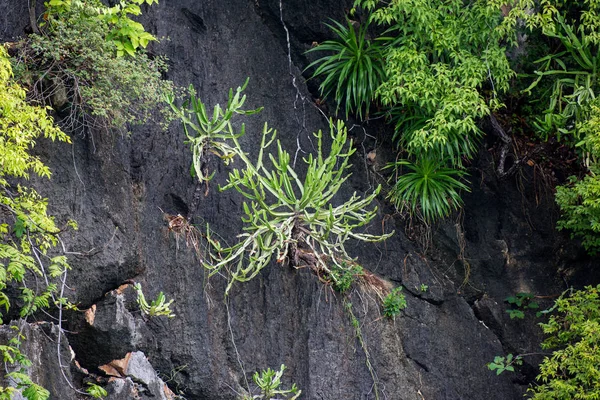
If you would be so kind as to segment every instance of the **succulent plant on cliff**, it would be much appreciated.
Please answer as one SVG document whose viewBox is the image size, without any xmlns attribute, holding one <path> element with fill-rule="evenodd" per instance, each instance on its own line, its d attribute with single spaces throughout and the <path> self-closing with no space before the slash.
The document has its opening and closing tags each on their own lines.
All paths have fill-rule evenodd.
<svg viewBox="0 0 600 400">
<path fill-rule="evenodd" d="M 238 236 L 239 242 L 229 247 L 221 245 L 208 228 L 206 236 L 210 249 L 203 263 L 212 275 L 219 273 L 225 268 L 231 269 L 226 293 L 235 281 L 248 281 L 254 277 L 275 258 L 278 263 L 287 263 L 295 267 L 308 266 L 317 273 L 326 273 L 337 284 L 335 277 L 340 275 L 331 272 L 330 265 L 335 265 L 337 269 L 351 269 L 354 265 L 345 248 L 345 242 L 349 239 L 372 242 L 385 240 L 393 234 L 372 235 L 355 231 L 370 222 L 376 216 L 377 208 L 368 209 L 379 192 L 380 187 L 363 199 L 355 193 L 348 199 L 334 206 L 332 201 L 348 177 L 349 158 L 355 151 L 347 137 L 347 130 L 342 122 L 330 123 L 331 146 L 329 152 L 325 154 L 322 131 L 315 133 L 317 154 L 303 158 L 308 168 L 305 177 L 301 179 L 290 163 L 290 155 L 276 138 L 276 131 L 264 125 L 259 152 L 254 162 L 244 150 L 239 140 L 244 133 L 244 127 L 237 133 L 229 120 L 234 113 L 248 113 L 238 111 L 245 97 L 239 97 L 243 88 L 238 88 L 235 94 L 230 90 L 228 106 L 223 110 L 217 105 L 211 124 L 223 128 L 209 142 L 197 141 L 192 145 L 203 150 L 194 150 L 194 155 L 205 152 L 206 145 L 219 150 L 221 154 L 227 154 L 226 160 L 236 157 L 242 161 L 244 168 L 231 171 L 226 185 L 221 190 L 235 189 L 247 199 L 243 204 L 244 232 Z M 197 125 L 188 118 L 182 118 L 183 123 L 197 130 Z M 199 98 L 193 109 L 205 109 Z M 176 114 L 185 115 L 180 109 Z"/>
</svg>

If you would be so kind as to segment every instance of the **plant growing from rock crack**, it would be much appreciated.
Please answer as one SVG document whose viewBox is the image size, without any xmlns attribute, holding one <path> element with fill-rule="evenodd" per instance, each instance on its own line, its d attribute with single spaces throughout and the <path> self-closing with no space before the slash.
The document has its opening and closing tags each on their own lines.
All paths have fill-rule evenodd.
<svg viewBox="0 0 600 400">
<path fill-rule="evenodd" d="M 463 203 L 460 194 L 460 190 L 471 191 L 460 179 L 466 174 L 464 170 L 446 167 L 445 162 L 430 155 L 418 158 L 414 163 L 406 160 L 400 160 L 387 166 L 398 171 L 401 167 L 405 167 L 409 170 L 399 175 L 388 195 L 398 210 L 408 208 L 410 215 L 420 213 L 427 222 L 446 217 L 454 210 L 458 209 Z"/>
<path fill-rule="evenodd" d="M 401 313 L 399 312 L 407 307 L 407 303 L 405 297 L 401 292 L 403 287 L 397 287 L 390 292 L 383 300 L 383 313 L 385 317 L 393 319 Z"/>
<path fill-rule="evenodd" d="M 531 309 L 538 309 L 539 307 L 538 303 L 533 300 L 535 296 L 531 293 L 520 292 L 513 296 L 509 296 L 504 300 L 514 307 L 505 311 L 509 314 L 511 319 L 517 318 L 518 319 L 523 319 L 525 316 L 524 310 Z"/>
<path fill-rule="evenodd" d="M 349 199 L 334 206 L 332 200 L 348 177 L 349 158 L 353 153 L 352 143 L 347 141 L 347 131 L 342 122 L 330 123 L 330 137 L 332 141 L 329 153 L 325 155 L 322 131 L 315 133 L 317 153 L 304 158 L 307 168 L 306 175 L 302 181 L 290 164 L 290 155 L 276 138 L 276 131 L 264 125 L 259 153 L 255 162 L 244 152 L 239 140 L 245 131 L 235 132 L 230 120 L 234 113 L 246 114 L 240 108 L 245 98 L 241 96 L 242 86 L 234 93 L 230 90 L 228 106 L 224 109 L 216 105 L 210 125 L 218 128 L 218 136 L 214 136 L 207 142 L 200 142 L 198 146 L 220 149 L 219 155 L 226 155 L 226 161 L 238 156 L 244 165 L 244 169 L 235 169 L 229 173 L 228 183 L 221 190 L 235 189 L 247 199 L 243 204 L 244 233 L 240 234 L 238 243 L 226 248 L 214 239 L 208 226 L 206 239 L 212 249 L 203 264 L 210 272 L 211 276 L 220 272 L 224 267 L 233 265 L 226 294 L 235 281 L 249 281 L 269 264 L 274 254 L 278 263 L 289 263 L 294 267 L 307 266 L 318 273 L 326 272 L 336 285 L 338 280 L 329 267 L 333 264 L 342 269 L 348 269 L 352 264 L 344 243 L 349 239 L 372 242 L 387 239 L 391 234 L 376 235 L 354 232 L 367 224 L 376 216 L 377 207 L 367 210 L 379 192 L 380 187 L 363 199 L 355 193 Z M 179 111 L 183 124 L 196 130 L 199 126 L 184 115 L 184 111 Z M 199 98 L 193 108 L 202 112 L 205 108 Z M 268 153 L 275 142 L 276 146 L 273 153 Z"/>
<path fill-rule="evenodd" d="M 161 316 L 166 316 L 169 318 L 174 318 L 175 316 L 169 306 L 175 301 L 172 299 L 167 301 L 165 296 L 163 292 L 159 292 L 156 299 L 148 303 L 142 290 L 141 284 L 137 283 L 133 286 L 137 293 L 137 298 L 136 300 L 139 306 L 142 313 L 150 317 Z"/>
<path fill-rule="evenodd" d="M 260 372 L 255 372 L 253 376 L 253 380 L 260 390 L 262 394 L 250 396 L 245 396 L 242 400 L 264 399 L 266 400 L 278 398 L 277 399 L 297 400 L 301 393 L 294 382 L 290 389 L 286 389 L 280 388 L 281 384 L 281 378 L 286 368 L 285 364 L 282 364 L 279 371 L 276 371 L 269 368 Z"/>
<path fill-rule="evenodd" d="M 496 371 L 496 375 L 499 375 L 506 371 L 515 372 L 514 365 L 522 365 L 523 361 L 521 356 L 513 356 L 513 354 L 509 354 L 505 357 L 501 356 L 495 356 L 494 361 L 487 364 L 488 369 L 492 371 Z"/>
</svg>

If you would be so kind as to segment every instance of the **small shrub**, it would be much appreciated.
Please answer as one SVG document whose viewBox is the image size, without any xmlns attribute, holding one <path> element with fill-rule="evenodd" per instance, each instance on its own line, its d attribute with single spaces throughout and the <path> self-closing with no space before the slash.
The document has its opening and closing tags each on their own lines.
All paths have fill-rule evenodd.
<svg viewBox="0 0 600 400">
<path fill-rule="evenodd" d="M 597 174 L 600 173 L 600 168 L 593 164 L 590 168 L 590 174 L 579 180 L 575 177 L 571 177 L 568 184 L 564 186 L 557 186 L 556 191 L 555 200 L 561 210 L 562 215 L 560 219 L 557 223 L 557 230 L 568 229 L 571 233 L 571 237 L 581 239 L 583 246 L 589 254 L 594 255 L 598 253 L 600 249 L 600 180 Z"/>
<path fill-rule="evenodd" d="M 505 310 L 509 315 L 511 319 L 523 319 L 525 316 L 524 310 L 531 309 L 538 309 L 539 307 L 538 302 L 532 301 L 535 296 L 531 293 L 520 292 L 514 296 L 510 296 L 505 299 L 506 302 L 510 304 L 513 308 Z"/>
<path fill-rule="evenodd" d="M 496 375 L 499 375 L 506 371 L 514 372 L 515 370 L 514 365 L 522 365 L 523 361 L 521 356 L 514 357 L 513 354 L 508 354 L 506 357 L 498 356 L 495 357 L 493 362 L 487 364 L 488 369 L 492 371 L 496 370 Z"/>
<path fill-rule="evenodd" d="M 403 287 L 399 287 L 394 289 L 384 298 L 383 303 L 383 313 L 385 317 L 393 319 L 398 315 L 399 315 L 400 311 L 407 307 L 407 303 L 405 297 L 401 292 Z"/>
<path fill-rule="evenodd" d="M 531 387 L 529 392 L 534 400 L 553 399 L 596 399 L 600 398 L 600 339 L 600 285 L 594 287 L 589 285 L 583 290 L 565 292 L 556 302 L 556 314 L 551 316 L 548 322 L 540 324 L 544 332 L 548 337 L 542 344 L 543 349 L 555 349 L 551 356 L 545 357 L 540 367 L 540 373 L 537 378 L 539 384 Z"/>
<path fill-rule="evenodd" d="M 260 372 L 255 372 L 253 376 L 253 382 L 257 385 L 261 392 L 260 394 L 251 396 L 251 397 L 246 396 L 243 400 L 263 399 L 268 400 L 277 398 L 283 400 L 293 400 L 298 399 L 301 393 L 295 383 L 288 389 L 280 388 L 281 384 L 281 378 L 286 368 L 282 363 L 279 371 L 276 371 L 269 368 Z"/>
<path fill-rule="evenodd" d="M 128 14 L 139 14 L 139 5 L 145 1 L 138 0 L 123 2 L 114 7 L 107 7 L 97 0 L 59 0 L 47 2 L 45 17 L 47 21 L 40 34 L 32 34 L 17 44 L 18 56 L 13 62 L 18 80 L 28 88 L 28 99 L 44 106 L 52 106 L 61 118 L 60 123 L 66 129 L 73 130 L 83 128 L 124 129 L 127 124 L 144 123 L 151 120 L 156 111 L 163 109 L 163 98 L 173 92 L 173 84 L 161 78 L 167 67 L 163 57 L 150 57 L 140 49 L 155 38 L 143 31 L 142 25 L 128 18 Z"/>
</svg>

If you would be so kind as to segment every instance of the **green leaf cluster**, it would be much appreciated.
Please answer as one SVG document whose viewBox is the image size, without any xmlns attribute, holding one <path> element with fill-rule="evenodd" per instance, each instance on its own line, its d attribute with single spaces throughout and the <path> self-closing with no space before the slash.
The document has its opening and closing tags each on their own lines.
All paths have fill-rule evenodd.
<svg viewBox="0 0 600 400">
<path fill-rule="evenodd" d="M 538 400 L 549 399 L 600 399 L 600 286 L 587 286 L 582 290 L 565 292 L 556 302 L 556 314 L 551 316 L 547 324 L 540 324 L 544 332 L 548 337 L 541 346 L 546 349 L 555 349 L 551 356 L 546 357 L 540 366 L 540 373 L 537 378 L 539 385 L 533 386 L 529 389 L 532 399 Z"/>
<path fill-rule="evenodd" d="M 243 110 L 242 108 L 246 100 L 246 96 L 241 94 L 248 83 L 248 78 L 244 85 L 238 88 L 234 94 L 231 88 L 227 105 L 224 111 L 218 103 L 213 109 L 212 118 L 208 114 L 204 104 L 196 95 L 194 87 L 189 85 L 190 98 L 179 107 L 175 103 L 175 95 L 167 96 L 166 100 L 177 117 L 183 122 L 183 126 L 187 139 L 186 143 L 190 145 L 192 152 L 192 175 L 197 177 L 200 182 L 208 182 L 213 175 L 208 173 L 209 154 L 217 155 L 227 166 L 234 158 L 238 151 L 228 141 L 233 131 L 231 120 L 235 114 L 250 115 L 260 112 L 262 108 L 251 110 Z M 241 124 L 240 133 L 234 135 L 239 138 L 245 134 L 245 125 Z"/>
<path fill-rule="evenodd" d="M 494 361 L 487 364 L 488 369 L 496 372 L 496 375 L 499 375 L 506 371 L 513 372 L 515 371 L 514 366 L 517 365 L 522 365 L 523 361 L 521 356 L 513 356 L 513 354 L 509 354 L 505 357 L 499 356 L 495 356 Z"/>
<path fill-rule="evenodd" d="M 600 180 L 597 174 L 600 172 L 598 166 L 590 166 L 590 174 L 579 180 L 575 177 L 571 177 L 568 184 L 564 186 L 558 186 L 556 189 L 555 199 L 561 211 L 561 217 L 557 223 L 557 229 L 561 230 L 566 229 L 570 231 L 572 238 L 576 238 L 581 240 L 583 246 L 589 254 L 593 255 L 597 254 L 600 249 Z"/>
<path fill-rule="evenodd" d="M 59 231 L 52 217 L 47 214 L 47 201 L 34 190 L 17 183 L 26 181 L 32 175 L 49 178 L 51 174 L 49 168 L 32 151 L 37 141 L 44 139 L 70 142 L 69 137 L 57 128 L 45 108 L 28 104 L 25 100 L 25 90 L 14 81 L 10 62 L 5 47 L 0 46 L 0 266 L 0 306 L 8 313 L 11 303 L 5 289 L 13 283 L 20 287 L 22 306 L 20 316 L 24 318 L 42 308 L 48 308 L 56 297 L 57 285 L 52 281 L 62 276 L 69 266 L 64 256 L 51 257 L 47 252 L 57 245 Z M 14 387 L 0 387 L 0 399 L 10 399 L 18 390 L 27 400 L 44 400 L 49 398 L 48 391 L 33 382 L 21 369 L 7 375 L 16 383 Z M 19 351 L 22 335 L 18 333 L 7 345 L 0 345 L 0 352 L 5 363 L 27 367 L 31 362 Z M 26 282 L 33 277 L 40 277 L 47 284 L 29 287 Z M 45 268 L 42 259 L 50 261 Z M 2 315 L 0 311 L 0 324 Z"/>
<path fill-rule="evenodd" d="M 199 133 L 205 132 L 206 139 L 194 141 L 188 136 L 193 147 L 194 163 L 200 155 L 211 149 L 227 161 L 236 156 L 243 164 L 243 168 L 231 171 L 226 185 L 221 190 L 234 189 L 246 198 L 243 204 L 244 232 L 238 236 L 239 242 L 228 248 L 215 239 L 208 226 L 206 237 L 211 249 L 203 264 L 210 272 L 211 276 L 218 273 L 225 267 L 230 268 L 230 278 L 227 293 L 235 281 L 248 281 L 254 277 L 276 257 L 278 263 L 289 263 L 294 266 L 309 266 L 319 274 L 324 273 L 332 279 L 334 285 L 338 284 L 338 275 L 332 274 L 329 266 L 333 264 L 342 269 L 351 269 L 352 261 L 346 251 L 345 242 L 350 239 L 373 242 L 384 240 L 392 234 L 376 235 L 355 232 L 367 224 L 376 216 L 377 208 L 368 209 L 379 192 L 380 186 L 371 194 L 363 198 L 355 193 L 349 199 L 334 206 L 333 199 L 348 178 L 349 158 L 354 152 L 343 123 L 329 123 L 331 144 L 328 153 L 325 152 L 322 131 L 315 133 L 316 155 L 310 154 L 303 159 L 307 169 L 304 180 L 297 174 L 291 162 L 291 157 L 276 138 L 276 132 L 265 123 L 261 137 L 260 151 L 255 162 L 245 153 L 239 140 L 245 132 L 243 126 L 238 133 L 229 120 L 235 114 L 245 114 L 240 109 L 245 98 L 241 96 L 243 88 L 239 87 L 235 94 L 230 90 L 227 108 L 216 107 L 211 121 L 204 115 L 198 120 L 187 119 L 185 110 L 177 111 L 184 125 Z M 189 112 L 197 116 L 197 110 L 205 114 L 205 108 L 198 99 L 188 104 Z M 193 166 L 197 174 L 206 178 L 207 174 Z"/>
<path fill-rule="evenodd" d="M 447 167 L 445 163 L 431 156 L 416 159 L 414 163 L 407 160 L 400 160 L 387 166 L 399 170 L 404 167 L 408 170 L 398 177 L 389 194 L 390 199 L 400 211 L 407 207 L 412 215 L 420 214 L 426 222 L 430 222 L 441 217 L 447 217 L 452 211 L 461 207 L 463 203 L 460 194 L 460 190 L 471 191 L 460 179 L 467 173 L 463 170 Z"/>
<path fill-rule="evenodd" d="M 260 390 L 262 392 L 258 395 L 248 396 L 244 397 L 244 400 L 260 399 L 264 399 L 266 400 L 274 398 L 292 400 L 298 399 L 301 393 L 295 383 L 292 384 L 291 388 L 287 389 L 280 388 L 281 384 L 281 379 L 286 368 L 282 363 L 279 371 L 276 371 L 269 368 L 259 372 L 255 372 L 253 376 L 253 380 Z"/>
<path fill-rule="evenodd" d="M 32 34 L 17 44 L 18 54 L 14 61 L 16 75 L 20 82 L 29 89 L 28 96 L 30 100 L 53 107 L 60 117 L 60 123 L 66 129 L 73 130 L 82 128 L 123 129 L 129 124 L 139 124 L 154 120 L 159 112 L 166 112 L 162 98 L 173 93 L 173 83 L 162 78 L 167 69 L 166 60 L 162 57 L 150 57 L 142 50 L 153 37 L 143 30 L 142 25 L 128 18 L 130 14 L 139 15 L 139 5 L 147 1 L 140 0 L 121 2 L 113 7 L 107 7 L 97 0 L 62 0 L 45 3 L 47 7 L 46 17 L 48 21 L 39 34 Z"/>
<path fill-rule="evenodd" d="M 507 59 L 503 45 L 506 35 L 502 28 L 502 2 L 482 0 L 466 2 L 462 0 L 414 0 L 387 2 L 372 0 L 355 0 L 355 7 L 361 7 L 368 12 L 367 21 L 355 29 L 350 22 L 347 28 L 338 23 L 331 27 L 337 38 L 323 43 L 310 51 L 327 50 L 332 53 L 310 64 L 318 67 L 313 76 L 324 76 L 321 90 L 324 95 L 333 93 L 338 106 L 345 104 L 346 113 L 353 109 L 360 117 L 368 112 L 369 105 L 376 102 L 383 106 L 383 111 L 395 125 L 394 140 L 408 159 L 391 165 L 396 168 L 406 164 L 411 170 L 434 167 L 441 184 L 425 185 L 416 191 L 413 177 L 399 178 L 390 195 L 396 205 L 408 204 L 412 214 L 418 210 L 430 221 L 444 217 L 461 204 L 459 191 L 467 187 L 459 178 L 465 175 L 463 164 L 474 156 L 482 133 L 477 121 L 502 105 L 498 97 L 508 89 L 514 74 Z M 371 40 L 367 39 L 368 25 L 373 22 L 386 31 L 382 35 Z"/>
<path fill-rule="evenodd" d="M 307 52 L 323 51 L 332 53 L 314 61 L 306 69 L 318 66 L 314 72 L 313 77 L 323 76 L 324 80 L 320 85 L 320 93 L 325 99 L 333 94 L 337 107 L 336 114 L 342 104 L 347 118 L 351 112 L 355 113 L 361 118 L 369 115 L 369 110 L 376 90 L 382 82 L 385 75 L 384 66 L 384 49 L 386 38 L 382 37 L 371 40 L 367 39 L 368 24 L 362 24 L 357 29 L 349 19 L 346 26 L 336 21 L 326 25 L 336 34 L 336 39 L 326 41 L 311 49 Z"/>
<path fill-rule="evenodd" d="M 151 5 L 159 0 L 122 0 L 112 7 L 108 7 L 96 0 L 50 0 L 45 3 L 46 9 L 44 16 L 50 26 L 51 30 L 57 28 L 61 19 L 76 8 L 85 9 L 86 15 L 108 23 L 109 29 L 105 39 L 113 42 L 115 46 L 117 55 L 122 57 L 126 54 L 134 56 L 136 51 L 139 47 L 146 48 L 149 42 L 157 40 L 154 36 L 144 30 L 143 25 L 131 19 L 129 15 L 138 16 L 142 13 L 140 6 L 145 3 Z"/>
<path fill-rule="evenodd" d="M 172 299 L 167 301 L 165 296 L 163 292 L 159 292 L 156 299 L 148 303 L 143 292 L 141 285 L 137 283 L 133 286 L 137 293 L 137 297 L 136 300 L 140 309 L 142 313 L 150 317 L 161 316 L 166 316 L 169 318 L 174 318 L 175 316 L 170 307 L 174 300 Z"/>
<path fill-rule="evenodd" d="M 402 287 L 397 287 L 390 292 L 383 300 L 383 313 L 385 317 L 393 319 L 399 314 L 401 310 L 405 309 L 407 307 L 407 303 L 404 294 L 402 294 Z"/>
<path fill-rule="evenodd" d="M 524 310 L 531 309 L 539 309 L 539 304 L 533 300 L 535 296 L 531 293 L 521 292 L 513 296 L 509 296 L 504 300 L 512 306 L 512 308 L 505 311 L 509 314 L 511 319 L 523 319 L 525 316 Z"/>
</svg>

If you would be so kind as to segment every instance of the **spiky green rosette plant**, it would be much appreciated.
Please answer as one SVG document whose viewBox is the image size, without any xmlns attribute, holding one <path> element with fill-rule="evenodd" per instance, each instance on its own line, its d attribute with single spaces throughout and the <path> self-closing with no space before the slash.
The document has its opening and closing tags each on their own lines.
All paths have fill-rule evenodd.
<svg viewBox="0 0 600 400">
<path fill-rule="evenodd" d="M 230 90 L 228 106 L 223 110 L 218 104 L 214 109 L 212 123 L 222 128 L 217 136 L 211 136 L 209 143 L 212 148 L 225 149 L 243 162 L 244 168 L 230 171 L 228 182 L 221 190 L 234 189 L 248 199 L 243 205 L 244 232 L 238 236 L 239 242 L 230 247 L 223 247 L 213 236 L 207 227 L 207 240 L 211 249 L 202 264 L 213 275 L 228 267 L 231 273 L 226 293 L 235 281 L 245 282 L 251 279 L 270 263 L 274 255 L 278 263 L 288 263 L 293 266 L 308 266 L 318 274 L 327 274 L 335 285 L 338 274 L 332 274 L 329 266 L 334 265 L 340 269 L 351 269 L 354 265 L 345 248 L 345 242 L 349 239 L 372 242 L 384 240 L 393 234 L 374 235 L 354 231 L 366 225 L 375 217 L 377 208 L 367 209 L 380 191 L 380 187 L 363 199 L 355 193 L 349 199 L 334 206 L 332 200 L 348 177 L 349 158 L 354 152 L 351 141 L 347 141 L 347 130 L 342 122 L 330 123 L 330 134 L 332 141 L 329 153 L 325 155 L 322 131 L 315 133 L 318 154 L 303 159 L 307 166 L 306 176 L 302 180 L 290 164 L 290 155 L 276 138 L 276 131 L 264 125 L 260 150 L 255 162 L 244 152 L 239 139 L 244 133 L 244 127 L 237 133 L 229 120 L 234 113 L 245 113 L 240 110 L 244 97 L 240 97 L 243 88 L 239 87 L 234 95 Z M 202 131 L 196 122 L 188 118 L 182 118 L 183 123 L 196 132 Z M 197 147 L 207 147 L 206 142 L 198 141 L 191 144 Z M 172 105 L 179 116 L 186 114 L 184 110 Z M 270 152 L 275 142 L 276 148 Z"/>
<path fill-rule="evenodd" d="M 469 191 L 469 187 L 459 180 L 466 174 L 464 170 L 446 167 L 444 162 L 431 157 L 422 157 L 413 163 L 406 160 L 400 160 L 387 166 L 396 169 L 403 167 L 409 170 L 398 177 L 390 192 L 390 198 L 399 210 L 408 207 L 410 213 L 415 215 L 418 211 L 428 223 L 438 218 L 448 216 L 452 211 L 461 207 L 463 203 L 460 194 L 460 190 Z"/>
<path fill-rule="evenodd" d="M 351 112 L 355 112 L 362 119 L 363 113 L 368 116 L 370 105 L 374 97 L 375 91 L 381 83 L 385 74 L 383 66 L 383 49 L 386 38 L 378 38 L 372 41 L 367 39 L 368 24 L 362 24 L 356 29 L 348 19 L 347 27 L 336 21 L 332 21 L 333 25 L 326 24 L 336 35 L 337 39 L 325 41 L 307 52 L 322 51 L 330 52 L 334 55 L 327 55 L 312 62 L 306 69 L 317 66 L 313 77 L 324 76 L 324 80 L 320 85 L 320 92 L 323 97 L 329 97 L 333 92 L 338 111 L 342 103 L 347 118 Z"/>
</svg>

